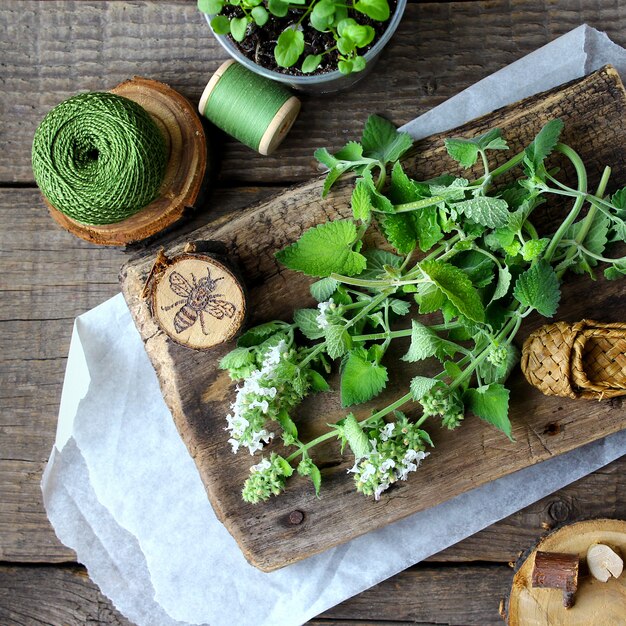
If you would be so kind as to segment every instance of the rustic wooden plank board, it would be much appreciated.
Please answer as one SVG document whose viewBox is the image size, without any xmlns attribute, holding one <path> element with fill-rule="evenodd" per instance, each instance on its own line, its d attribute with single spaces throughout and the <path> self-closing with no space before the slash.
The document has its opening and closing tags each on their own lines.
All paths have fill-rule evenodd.
<svg viewBox="0 0 626 626">
<path fill-rule="evenodd" d="M 419 624 L 423 626 L 433 623 L 455 626 L 497 626 L 502 623 L 498 616 L 499 598 L 506 596 L 513 573 L 509 566 L 502 565 L 422 566 L 411 568 L 322 614 L 311 623 L 316 625 L 337 623 L 364 626 L 368 624 Z M 88 577 L 85 569 L 76 567 L 14 567 L 0 566 L 0 623 L 15 626 L 78 626 L 102 624 L 113 626 L 130 626 L 131 622 L 119 614 Z"/>
<path fill-rule="evenodd" d="M 517 443 L 511 443 L 479 420 L 465 420 L 461 437 L 455 433 L 435 431 L 436 455 L 420 469 L 419 478 L 407 481 L 379 503 L 357 495 L 345 473 L 353 461 L 342 457 L 334 443 L 322 446 L 315 457 L 323 469 L 325 489 L 317 501 L 305 481 L 296 478 L 282 497 L 257 506 L 242 503 L 239 493 L 251 463 L 231 454 L 222 425 L 234 393 L 227 375 L 216 368 L 220 357 L 233 347 L 229 344 L 205 353 L 193 352 L 172 342 L 158 329 L 141 294 L 155 254 L 148 252 L 128 264 L 122 272 L 122 288 L 158 375 L 163 392 L 181 434 L 196 463 L 216 513 L 237 540 L 247 558 L 260 569 L 273 570 L 448 499 L 491 480 L 625 427 L 621 401 L 590 404 L 545 397 L 527 385 L 519 374 L 511 378 L 512 418 Z M 240 264 L 248 285 L 252 323 L 291 316 L 293 309 L 309 305 L 308 278 L 280 268 L 272 256 L 312 224 L 348 214 L 349 180 L 325 200 L 320 199 L 321 179 L 315 179 L 246 210 L 237 219 L 222 220 L 195 232 L 192 239 L 215 239 L 223 242 Z M 473 135 L 496 126 L 502 128 L 510 144 L 517 149 L 526 144 L 547 120 L 559 115 L 566 123 L 564 141 L 578 150 L 595 180 L 606 163 L 614 164 L 615 185 L 626 182 L 626 147 L 618 139 L 626 130 L 623 114 L 626 96 L 615 70 L 599 71 L 587 78 L 498 111 L 457 129 L 456 134 Z M 570 320 L 595 317 L 612 320 L 624 315 L 623 288 L 620 283 L 599 282 L 593 290 L 585 278 L 564 285 L 559 318 Z M 299 429 L 305 440 L 326 430 L 326 425 L 344 416 L 335 393 L 306 399 L 298 411 Z M 418 142 L 415 155 L 404 164 L 419 180 L 457 169 L 443 148 L 443 134 Z M 357 415 L 367 414 L 376 406 L 383 406 L 406 392 L 406 381 L 421 369 L 391 366 L 389 387 L 376 401 L 359 408 Z M 541 211 L 546 229 L 563 208 L 554 204 Z M 611 143 L 600 133 L 588 131 L 601 119 L 611 131 Z M 289 525 L 289 513 L 296 509 L 305 513 L 304 524 Z M 545 434 L 547 423 L 559 421 L 560 432 L 552 437 Z M 525 327 L 525 333 L 544 322 L 534 317 Z M 348 526 L 343 523 L 346 511 L 358 511 Z M 169 256 L 181 250 L 184 240 L 172 245 Z M 471 472 L 467 472 L 467 459 L 473 459 Z M 580 299 L 580 293 L 591 293 L 588 299 Z M 407 348 L 401 344 L 397 349 L 399 355 Z"/>
<path fill-rule="evenodd" d="M 309 96 L 303 97 L 303 111 L 289 137 L 273 157 L 262 157 L 228 138 L 222 147 L 223 162 L 220 177 L 226 181 L 275 183 L 308 179 L 318 170 L 311 154 L 320 146 L 338 147 L 360 129 L 368 114 L 378 111 L 401 125 L 468 86 L 584 22 L 605 30 L 617 43 L 626 44 L 626 5 L 618 0 L 493 0 L 477 2 L 410 3 L 400 26 L 372 76 L 341 96 L 341 106 L 332 105 L 335 100 Z M 158 2 L 81 0 L 73 2 L 4 0 L 0 7 L 0 58 L 2 62 L 0 102 L 0 181 L 31 182 L 30 149 L 35 127 L 51 107 L 78 91 L 106 89 L 136 74 L 166 82 L 196 103 L 211 73 L 228 57 L 211 37 L 193 2 L 162 0 Z"/>
</svg>

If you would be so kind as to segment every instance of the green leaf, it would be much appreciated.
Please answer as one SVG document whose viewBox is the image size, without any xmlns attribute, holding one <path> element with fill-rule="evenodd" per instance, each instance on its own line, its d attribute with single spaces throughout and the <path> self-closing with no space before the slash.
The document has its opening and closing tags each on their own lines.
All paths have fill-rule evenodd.
<svg viewBox="0 0 626 626">
<path fill-rule="evenodd" d="M 492 129 L 486 133 L 472 139 L 458 138 L 445 139 L 446 148 L 450 156 L 466 168 L 473 166 L 476 162 L 480 151 L 493 150 L 504 150 L 508 149 L 507 143 L 501 136 L 501 131 L 498 129 Z"/>
<path fill-rule="evenodd" d="M 293 28 L 287 28 L 279 35 L 276 46 L 274 50 L 274 56 L 276 61 L 279 66 L 287 68 L 294 65 L 304 50 L 304 36 L 302 32 Z"/>
<path fill-rule="evenodd" d="M 394 298 L 390 298 L 389 301 L 391 310 L 398 316 L 404 316 L 408 314 L 410 310 L 410 303 L 406 302 L 406 301 Z"/>
<path fill-rule="evenodd" d="M 383 22 L 388 20 L 390 16 L 390 9 L 387 0 L 358 0 L 354 5 L 354 9 L 366 15 L 374 20 Z"/>
<path fill-rule="evenodd" d="M 350 38 L 355 43 L 357 47 L 364 47 L 371 43 L 375 35 L 375 30 L 370 26 L 364 25 L 360 25 L 355 22 L 346 25 L 342 30 L 341 35 Z"/>
<path fill-rule="evenodd" d="M 314 157 L 321 163 L 330 169 L 331 169 L 339 165 L 339 160 L 334 156 L 330 154 L 326 148 L 320 148 L 314 151 Z"/>
<path fill-rule="evenodd" d="M 452 383 L 463 376 L 463 371 L 456 362 L 450 360 L 444 361 L 444 369 L 447 375 L 451 380 Z"/>
<path fill-rule="evenodd" d="M 611 198 L 611 204 L 615 207 L 616 211 L 615 210 L 616 216 L 626 220 L 626 187 L 615 192 Z"/>
<path fill-rule="evenodd" d="M 364 70 L 366 66 L 366 60 L 364 56 L 356 55 L 352 60 L 352 72 L 359 72 Z"/>
<path fill-rule="evenodd" d="M 307 374 L 310 382 L 311 383 L 311 387 L 314 392 L 324 392 L 329 390 L 330 386 L 320 373 L 314 370 L 310 369 Z"/>
<path fill-rule="evenodd" d="M 328 301 L 335 292 L 340 284 L 335 279 L 328 277 L 315 282 L 310 285 L 310 291 L 312 296 L 319 302 L 323 302 Z"/>
<path fill-rule="evenodd" d="M 305 336 L 306 337 L 311 340 L 315 340 L 324 336 L 324 330 L 320 328 L 317 322 L 317 318 L 320 312 L 318 309 L 299 309 L 294 312 L 293 320 L 296 325 Z"/>
<path fill-rule="evenodd" d="M 530 169 L 532 173 L 536 172 L 540 167 L 545 159 L 553 150 L 557 144 L 564 125 L 563 121 L 559 119 L 554 119 L 549 122 L 543 127 L 530 145 L 525 150 L 525 155 L 524 162 Z"/>
<path fill-rule="evenodd" d="M 319 468 L 308 457 L 302 459 L 298 466 L 297 470 L 299 475 L 310 478 L 314 486 L 317 497 L 319 494 L 321 483 L 321 474 Z"/>
<path fill-rule="evenodd" d="M 247 19 L 244 17 L 240 18 L 235 18 L 231 19 L 230 26 L 231 35 L 236 41 L 241 42 L 245 37 L 247 29 L 248 23 Z"/>
<path fill-rule="evenodd" d="M 399 256 L 385 250 L 377 248 L 373 248 L 367 250 L 363 253 L 367 260 L 366 270 L 359 275 L 360 278 L 369 279 L 379 279 L 386 274 L 388 270 L 392 271 L 395 269 L 399 269 L 402 263 L 403 259 Z"/>
<path fill-rule="evenodd" d="M 420 314 L 425 314 L 432 313 L 441 309 L 445 304 L 448 301 L 446 295 L 438 288 L 434 285 L 430 284 L 427 289 L 423 288 L 415 297 L 416 301 L 419 305 L 419 310 Z"/>
<path fill-rule="evenodd" d="M 420 192 L 414 181 L 409 178 L 404 171 L 400 161 L 397 161 L 393 166 L 389 188 L 387 195 L 390 200 L 393 204 L 403 204 L 416 201 L 424 197 Z"/>
<path fill-rule="evenodd" d="M 331 359 L 341 358 L 352 346 L 352 339 L 347 330 L 343 326 L 337 325 L 329 325 L 325 330 L 326 346 L 326 350 Z"/>
<path fill-rule="evenodd" d="M 321 475 L 319 468 L 315 465 L 313 465 L 310 472 L 309 477 L 313 484 L 315 490 L 316 496 L 319 496 L 320 489 L 322 480 Z"/>
<path fill-rule="evenodd" d="M 224 35 L 230 33 L 230 22 L 228 18 L 222 15 L 218 15 L 211 19 L 210 25 L 212 29 L 216 34 L 220 35 Z"/>
<path fill-rule="evenodd" d="M 470 219 L 477 223 L 490 228 L 504 227 L 508 224 L 509 216 L 508 206 L 505 200 L 486 196 L 480 196 L 455 203 L 453 207 Z"/>
<path fill-rule="evenodd" d="M 262 324 L 250 329 L 238 338 L 237 343 L 238 347 L 252 347 L 260 344 L 272 335 L 289 327 L 287 323 L 275 321 Z"/>
<path fill-rule="evenodd" d="M 228 353 L 220 360 L 219 365 L 220 369 L 225 369 L 239 368 L 245 365 L 251 364 L 255 362 L 255 355 L 248 348 L 242 347 L 238 347 Z"/>
<path fill-rule="evenodd" d="M 354 415 L 351 412 L 345 419 L 342 426 L 343 433 L 356 459 L 362 458 L 368 455 L 371 450 L 370 444 L 367 436 L 361 427 Z"/>
<path fill-rule="evenodd" d="M 470 388 L 464 393 L 463 400 L 467 409 L 477 416 L 491 424 L 506 434 L 509 439 L 513 441 L 511 426 L 508 416 L 509 394 L 509 390 L 501 384 L 493 383 L 492 384 L 474 389 Z"/>
<path fill-rule="evenodd" d="M 201 12 L 209 14 L 216 14 L 220 12 L 224 5 L 224 0 L 198 0 L 197 5 L 198 8 Z"/>
<path fill-rule="evenodd" d="M 512 276 L 507 266 L 499 267 L 498 274 L 498 281 L 494 292 L 492 297 L 492 301 L 498 300 L 505 296 L 508 292 L 512 280 Z"/>
<path fill-rule="evenodd" d="M 445 146 L 449 155 L 463 167 L 466 168 L 472 167 L 477 161 L 479 153 L 479 146 L 470 140 L 450 138 L 452 139 L 445 139 Z"/>
<path fill-rule="evenodd" d="M 455 178 L 447 184 L 433 183 L 430 184 L 430 191 L 433 196 L 444 196 L 447 202 L 463 200 L 465 198 L 466 188 L 469 184 L 468 180 L 464 178 Z"/>
<path fill-rule="evenodd" d="M 280 425 L 284 431 L 296 439 L 298 436 L 298 431 L 296 426 L 286 410 L 284 408 L 279 411 L 277 416 L 277 420 Z"/>
<path fill-rule="evenodd" d="M 269 18 L 269 14 L 264 6 L 255 6 L 251 11 L 251 15 L 258 26 L 264 26 L 267 22 Z"/>
<path fill-rule="evenodd" d="M 397 161 L 412 145 L 413 141 L 410 135 L 405 132 L 399 132 L 391 122 L 377 115 L 371 115 L 368 119 L 364 128 L 361 143 L 363 147 L 365 156 L 376 159 L 384 163 Z"/>
<path fill-rule="evenodd" d="M 461 314 L 473 321 L 484 322 L 485 312 L 480 296 L 465 273 L 458 268 L 450 264 L 437 261 L 424 261 L 419 264 L 422 271 L 448 298 Z"/>
<path fill-rule="evenodd" d="M 303 73 L 310 73 L 315 71 L 319 66 L 322 60 L 322 55 L 308 55 L 303 61 L 301 69 Z"/>
<path fill-rule="evenodd" d="M 590 227 L 581 244 L 588 251 L 598 255 L 602 255 L 608 242 L 608 235 L 610 223 L 608 217 L 601 213 L 597 213 L 594 218 Z M 566 232 L 565 239 L 577 239 L 585 220 L 582 220 L 572 225 Z M 597 266 L 597 260 L 581 251 L 584 260 L 592 267 Z"/>
<path fill-rule="evenodd" d="M 417 236 L 414 220 L 410 213 L 401 213 L 394 215 L 386 215 L 379 221 L 384 234 L 389 243 L 399 252 L 403 254 L 407 254 L 414 250 L 417 244 Z"/>
<path fill-rule="evenodd" d="M 368 220 L 370 216 L 372 207 L 370 196 L 369 186 L 365 180 L 359 179 L 354 188 L 351 199 L 351 205 L 354 218 L 364 221 Z"/>
<path fill-rule="evenodd" d="M 293 473 L 293 467 L 282 457 L 277 454 L 275 458 L 280 466 L 283 476 L 290 477 Z"/>
<path fill-rule="evenodd" d="M 326 197 L 329 192 L 331 187 L 342 174 L 347 171 L 352 167 L 352 163 L 341 163 L 333 167 L 328 173 L 324 182 L 322 194 L 322 197 Z"/>
<path fill-rule="evenodd" d="M 416 376 L 411 380 L 410 389 L 414 401 L 419 402 L 427 392 L 440 382 L 436 379 L 422 376 Z"/>
<path fill-rule="evenodd" d="M 386 367 L 375 362 L 368 360 L 368 354 L 364 348 L 359 347 L 351 350 L 348 354 L 343 364 L 341 376 L 341 398 L 342 406 L 345 407 L 366 402 L 377 396 L 385 387 L 388 379 Z"/>
<path fill-rule="evenodd" d="M 412 213 L 420 249 L 424 252 L 428 251 L 445 236 L 441 229 L 438 218 L 438 210 L 436 206 L 431 206 L 415 211 Z"/>
<path fill-rule="evenodd" d="M 357 142 L 353 141 L 349 141 L 346 145 L 335 154 L 335 158 L 345 161 L 351 161 L 355 162 L 362 161 L 363 157 L 363 147 Z"/>
<path fill-rule="evenodd" d="M 358 238 L 355 223 L 351 220 L 337 220 L 332 222 L 326 222 L 308 230 L 301 236 L 299 240 L 276 254 L 276 258 L 288 268 L 300 271 L 311 276 L 326 277 L 333 273 L 337 273 L 352 276 L 357 275 L 366 268 L 366 260 L 363 255 L 353 250 Z"/>
<path fill-rule="evenodd" d="M 532 239 L 525 241 L 525 242 L 520 251 L 524 260 L 528 262 L 536 260 L 540 256 L 547 246 L 550 241 L 546 237 L 541 239 Z"/>
<path fill-rule="evenodd" d="M 271 14 L 277 17 L 283 17 L 287 15 L 289 8 L 289 2 L 285 0 L 269 0 L 268 5 L 268 9 Z"/>
<path fill-rule="evenodd" d="M 607 280 L 614 280 L 621 279 L 626 273 L 626 264 L 622 264 L 618 262 L 604 270 L 604 275 Z"/>
<path fill-rule="evenodd" d="M 439 337 L 433 330 L 413 319 L 412 324 L 411 344 L 408 351 L 402 358 L 403 361 L 414 362 L 426 359 L 435 356 L 442 361 L 447 356 L 453 356 L 457 351 L 454 344 Z"/>
<path fill-rule="evenodd" d="M 515 284 L 513 295 L 522 305 L 534 308 L 545 317 L 552 317 L 556 312 L 560 298 L 560 291 L 558 278 L 552 266 L 544 260 L 540 260 L 519 276 Z"/>
</svg>

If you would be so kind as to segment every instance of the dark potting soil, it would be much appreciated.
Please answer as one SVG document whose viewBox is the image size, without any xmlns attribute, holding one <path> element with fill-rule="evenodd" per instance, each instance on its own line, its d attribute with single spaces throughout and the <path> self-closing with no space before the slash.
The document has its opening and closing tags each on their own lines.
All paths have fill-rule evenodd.
<svg viewBox="0 0 626 626">
<path fill-rule="evenodd" d="M 245 56 L 257 64 L 269 70 L 288 75 L 299 76 L 307 76 L 323 74 L 337 70 L 338 54 L 337 50 L 323 56 L 321 64 L 314 72 L 307 74 L 301 73 L 300 66 L 306 56 L 319 54 L 336 45 L 332 33 L 325 33 L 315 30 L 305 18 L 302 28 L 305 42 L 304 53 L 295 65 L 289 68 L 285 68 L 278 66 L 274 57 L 274 49 L 279 35 L 291 24 L 297 22 L 304 10 L 291 9 L 285 18 L 278 18 L 270 14 L 268 21 L 262 28 L 253 23 L 249 25 L 245 39 L 241 42 L 237 42 L 229 34 L 228 37 Z M 375 21 L 362 14 L 358 15 L 357 21 L 363 25 L 368 25 L 374 28 L 375 34 L 374 38 L 368 46 L 359 50 L 359 54 L 363 55 L 375 45 L 387 28 L 396 8 L 396 0 L 389 0 L 391 18 L 385 22 Z M 242 17 L 243 13 L 238 6 L 226 5 L 221 13 L 229 18 Z"/>
</svg>

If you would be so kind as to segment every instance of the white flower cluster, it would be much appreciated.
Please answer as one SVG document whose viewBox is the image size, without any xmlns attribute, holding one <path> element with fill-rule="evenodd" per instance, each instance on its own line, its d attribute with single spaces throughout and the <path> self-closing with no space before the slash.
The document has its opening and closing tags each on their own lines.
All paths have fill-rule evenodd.
<svg viewBox="0 0 626 626">
<path fill-rule="evenodd" d="M 328 301 L 322 302 L 318 304 L 319 313 L 315 319 L 317 324 L 320 329 L 325 329 L 331 324 L 327 317 L 327 312 L 335 308 L 334 300 L 331 297 Z"/>
<path fill-rule="evenodd" d="M 366 495 L 374 495 L 375 499 L 379 500 L 382 493 L 398 480 L 406 480 L 410 472 L 416 471 L 423 459 L 430 454 L 418 449 L 408 448 L 404 444 L 406 434 L 398 423 L 386 423 L 378 432 L 376 438 L 370 439 L 371 451 L 367 456 L 356 459 L 355 465 L 347 472 L 354 473 L 357 490 Z"/>
<path fill-rule="evenodd" d="M 231 436 L 229 441 L 235 454 L 241 446 L 248 448 L 251 455 L 260 450 L 274 437 L 275 433 L 269 431 L 264 427 L 268 419 L 273 419 L 278 413 L 277 399 L 278 389 L 272 383 L 274 371 L 286 352 L 286 342 L 282 339 L 277 345 L 270 348 L 264 355 L 261 369 L 254 370 L 237 389 L 236 401 L 231 404 L 232 411 L 227 417 L 227 430 Z"/>
</svg>

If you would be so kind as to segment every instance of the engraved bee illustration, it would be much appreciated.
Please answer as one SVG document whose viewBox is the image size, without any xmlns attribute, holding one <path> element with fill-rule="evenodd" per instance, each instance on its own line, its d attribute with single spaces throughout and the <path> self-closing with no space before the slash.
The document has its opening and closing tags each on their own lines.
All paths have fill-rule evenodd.
<svg viewBox="0 0 626 626">
<path fill-rule="evenodd" d="M 202 330 L 205 335 L 209 335 L 210 331 L 206 327 L 204 315 L 206 313 L 220 320 L 226 317 L 232 318 L 236 311 L 235 305 L 223 299 L 221 293 L 214 293 L 218 282 L 224 278 L 211 279 L 210 268 L 207 267 L 207 276 L 197 280 L 192 273 L 191 278 L 193 285 L 177 271 L 173 271 L 169 277 L 169 283 L 172 290 L 175 294 L 181 296 L 180 300 L 170 305 L 160 307 L 164 311 L 168 311 L 182 304 L 181 308 L 176 314 L 173 321 L 176 332 L 180 333 L 192 326 L 199 317 Z"/>
</svg>

